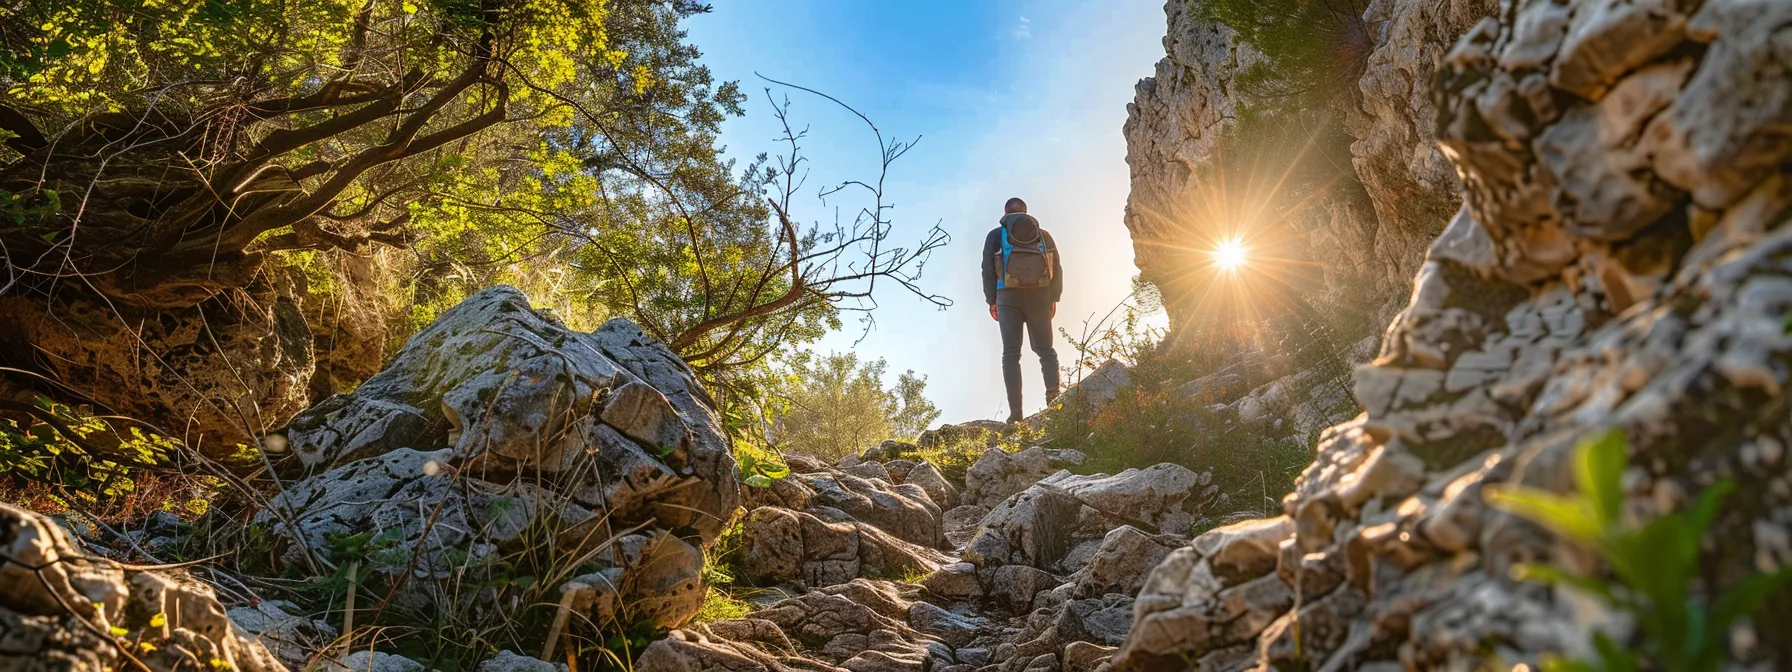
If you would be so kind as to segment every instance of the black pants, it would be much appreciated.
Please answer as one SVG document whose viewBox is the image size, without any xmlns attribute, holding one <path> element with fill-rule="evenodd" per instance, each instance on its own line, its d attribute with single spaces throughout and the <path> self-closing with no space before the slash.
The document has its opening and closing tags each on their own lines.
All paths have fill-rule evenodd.
<svg viewBox="0 0 1792 672">
<path fill-rule="evenodd" d="M 1048 403 L 1060 393 L 1059 361 L 1052 342 L 1052 316 L 1053 304 L 1045 291 L 1005 290 L 998 293 L 997 312 L 1003 347 L 1002 356 L 1002 368 L 1011 417 L 1019 418 L 1022 414 L 1022 387 L 1020 363 L 1022 328 L 1026 330 L 1031 347 L 1039 359 Z"/>
</svg>

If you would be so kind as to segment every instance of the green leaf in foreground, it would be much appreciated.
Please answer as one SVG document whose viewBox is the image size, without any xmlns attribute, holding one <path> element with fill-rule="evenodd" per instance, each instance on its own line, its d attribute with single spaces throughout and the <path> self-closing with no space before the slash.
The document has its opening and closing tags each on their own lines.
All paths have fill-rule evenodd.
<svg viewBox="0 0 1792 672">
<path fill-rule="evenodd" d="M 1792 580 L 1792 568 L 1741 579 L 1709 605 L 1697 600 L 1701 543 L 1716 520 L 1721 501 L 1734 487 L 1723 481 L 1701 491 L 1691 507 L 1644 521 L 1628 515 L 1621 478 L 1628 465 L 1629 444 L 1624 434 L 1613 430 L 1579 444 L 1571 462 L 1578 491 L 1570 496 L 1525 486 L 1487 490 L 1489 504 L 1531 521 L 1593 551 L 1611 572 L 1581 575 L 1551 565 L 1522 565 L 1515 568 L 1514 578 L 1563 586 L 1590 596 L 1632 617 L 1640 629 L 1633 643 L 1614 642 L 1606 632 L 1592 632 L 1590 642 L 1596 661 L 1546 658 L 1545 670 L 1568 672 L 1633 672 L 1644 669 L 1678 672 L 1716 672 L 1727 664 L 1729 633 L 1732 624 L 1751 615 Z"/>
</svg>

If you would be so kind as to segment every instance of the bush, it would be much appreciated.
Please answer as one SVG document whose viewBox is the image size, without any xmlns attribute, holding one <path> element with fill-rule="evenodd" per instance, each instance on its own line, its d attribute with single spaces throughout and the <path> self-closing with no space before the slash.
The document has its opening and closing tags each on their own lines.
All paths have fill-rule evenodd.
<svg viewBox="0 0 1792 672">
<path fill-rule="evenodd" d="M 1312 459 L 1315 436 L 1288 436 L 1271 426 L 1243 422 L 1230 407 L 1218 405 L 1233 399 L 1192 398 L 1182 386 L 1233 363 L 1245 362 L 1252 351 L 1267 352 L 1262 366 L 1247 367 L 1235 392 L 1252 389 L 1290 371 L 1316 371 L 1318 385 L 1331 380 L 1344 387 L 1343 403 L 1355 406 L 1348 389 L 1349 364 L 1343 349 L 1348 345 L 1333 326 L 1347 310 L 1322 313 L 1303 300 L 1291 300 L 1285 312 L 1205 332 L 1186 330 L 1173 336 L 1145 326 L 1140 312 L 1151 303 L 1122 304 L 1116 324 L 1085 338 L 1065 337 L 1079 352 L 1078 365 L 1086 369 L 1113 358 L 1129 365 L 1130 383 L 1120 388 L 1114 401 L 1096 408 L 1069 397 L 1045 413 L 1043 429 L 1054 447 L 1077 449 L 1090 456 L 1085 471 L 1111 473 L 1166 461 L 1213 474 L 1214 482 L 1236 511 L 1268 515 L 1278 510 L 1280 498 L 1293 489 L 1294 480 Z M 1248 344 L 1239 334 L 1251 334 L 1258 342 Z M 1346 416 L 1352 409 L 1327 409 Z"/>
</svg>

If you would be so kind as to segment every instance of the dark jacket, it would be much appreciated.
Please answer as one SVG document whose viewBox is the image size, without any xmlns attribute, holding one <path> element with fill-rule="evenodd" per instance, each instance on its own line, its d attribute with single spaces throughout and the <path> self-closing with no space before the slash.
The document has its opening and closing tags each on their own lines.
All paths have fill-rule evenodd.
<svg viewBox="0 0 1792 672">
<path fill-rule="evenodd" d="M 1011 218 L 1031 216 L 1024 213 L 1013 213 L 1002 217 L 1002 225 L 992 230 L 986 237 L 982 258 L 982 274 L 983 288 L 987 303 L 994 306 L 997 302 L 997 284 L 1003 232 Z M 1049 287 L 1041 289 L 1003 289 L 1002 292 L 1049 292 L 1051 302 L 1058 303 L 1063 291 L 1063 273 L 1061 261 L 1062 254 L 1050 234 L 1041 228 L 1046 245 L 1053 250 L 1053 277 Z"/>
</svg>

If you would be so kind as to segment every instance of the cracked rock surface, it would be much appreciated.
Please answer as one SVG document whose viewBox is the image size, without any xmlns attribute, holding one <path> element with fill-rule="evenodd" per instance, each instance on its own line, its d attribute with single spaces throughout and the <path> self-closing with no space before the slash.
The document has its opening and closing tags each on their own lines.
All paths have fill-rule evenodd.
<svg viewBox="0 0 1792 672">
<path fill-rule="evenodd" d="M 1644 517 L 1676 511 L 1711 482 L 1730 479 L 1739 489 L 1709 533 L 1698 592 L 1710 596 L 1754 572 L 1773 571 L 1791 561 L 1792 479 L 1784 454 L 1792 429 L 1782 395 L 1792 376 L 1792 216 L 1792 150 L 1784 131 L 1792 117 L 1792 3 L 1767 1 L 1511 1 L 1468 31 L 1446 53 L 1433 95 L 1438 145 L 1461 176 L 1464 206 L 1432 244 L 1414 275 L 1410 301 L 1388 327 L 1378 359 L 1355 372 L 1355 393 L 1366 413 L 1326 431 L 1281 516 L 1214 529 L 1170 553 L 1150 574 L 1135 600 L 1135 623 L 1109 663 L 1112 670 L 1356 669 L 1467 669 L 1495 651 L 1502 663 L 1538 665 L 1547 651 L 1576 654 L 1609 614 L 1545 587 L 1509 578 L 1516 561 L 1571 560 L 1576 553 L 1542 530 L 1484 503 L 1486 485 L 1511 482 L 1570 491 L 1569 458 L 1577 441 L 1613 427 L 1629 438 L 1632 468 L 1624 477 L 1630 507 Z M 1770 596 L 1763 620 L 1738 626 L 1731 642 L 1738 669 L 1781 669 L 1792 664 L 1792 641 L 1766 634 L 1792 604 L 1792 593 Z"/>
<path fill-rule="evenodd" d="M 173 571 L 140 571 L 88 553 L 65 529 L 43 516 L 5 503 L 0 505 L 0 601 L 0 670 L 76 670 L 96 672 L 140 665 L 155 672 L 217 668 L 220 663 L 245 672 L 284 672 L 287 668 L 250 632 L 234 623 L 209 586 Z"/>
<path fill-rule="evenodd" d="M 751 493 L 743 530 L 746 570 L 760 587 L 775 583 L 786 598 L 769 602 L 746 616 L 678 630 L 650 646 L 640 661 L 654 670 L 803 670 L 1001 672 L 1050 669 L 1091 671 L 1101 666 L 1123 640 L 1132 621 L 1133 597 L 1152 566 L 1182 545 L 1213 495 L 1209 475 L 1166 464 L 1114 474 L 1073 475 L 1061 467 L 1081 464 L 1081 454 L 1033 447 L 1011 453 L 992 448 L 982 454 L 961 483 L 948 482 L 930 462 L 895 458 L 901 448 L 885 446 L 830 464 L 791 455 L 793 475 Z M 937 491 L 995 505 L 963 504 L 938 515 Z M 948 426 L 940 434 L 973 432 Z M 849 514 L 842 500 L 860 508 Z M 929 529 L 911 529 L 919 520 Z"/>
</svg>

